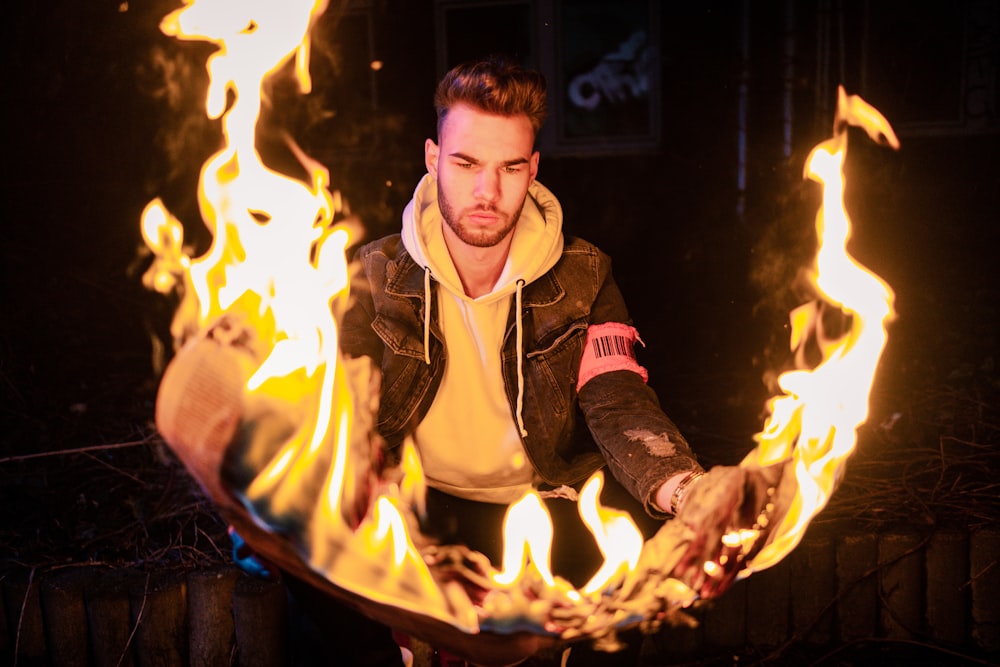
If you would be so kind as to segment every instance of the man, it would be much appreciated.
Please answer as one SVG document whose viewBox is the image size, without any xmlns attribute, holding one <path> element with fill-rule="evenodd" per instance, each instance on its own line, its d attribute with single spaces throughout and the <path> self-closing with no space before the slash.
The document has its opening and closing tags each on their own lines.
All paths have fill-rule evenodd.
<svg viewBox="0 0 1000 667">
<path fill-rule="evenodd" d="M 610 259 L 584 240 L 563 237 L 561 208 L 555 196 L 536 180 L 540 157 L 533 144 L 545 115 L 545 83 L 542 76 L 498 59 L 458 66 L 441 81 L 435 94 L 439 142 L 425 141 L 426 174 L 404 212 L 402 232 L 365 245 L 355 256 L 363 273 L 352 293 L 358 302 L 342 323 L 341 346 L 347 355 L 370 355 L 384 375 L 377 429 L 392 447 L 413 435 L 429 486 L 461 498 L 492 503 L 512 503 L 530 487 L 555 488 L 579 484 L 604 464 L 650 515 L 662 518 L 674 512 L 677 499 L 701 471 L 685 440 L 661 409 L 632 350 L 638 337 L 610 271 Z"/>
<path fill-rule="evenodd" d="M 377 428 L 393 453 L 407 436 L 414 439 L 429 487 L 427 533 L 444 541 L 459 540 L 497 560 L 501 536 L 499 524 L 506 506 L 534 487 L 545 497 L 570 497 L 597 469 L 608 467 L 603 503 L 630 510 L 649 534 L 660 520 L 672 514 L 702 472 L 687 443 L 661 409 L 633 352 L 638 336 L 610 271 L 610 259 L 589 242 L 563 235 L 561 204 L 537 179 L 540 155 L 533 146 L 546 113 L 544 77 L 497 58 L 455 67 L 441 81 L 435 93 L 438 141 L 425 141 L 426 174 L 404 212 L 402 232 L 364 245 L 355 255 L 361 271 L 351 293 L 356 302 L 341 324 L 341 347 L 348 356 L 370 356 L 383 374 Z M 575 505 L 554 499 L 550 505 L 556 515 L 554 571 L 580 584 L 601 564 L 597 557 L 582 559 L 576 535 L 567 540 L 560 526 L 575 517 Z"/>
</svg>

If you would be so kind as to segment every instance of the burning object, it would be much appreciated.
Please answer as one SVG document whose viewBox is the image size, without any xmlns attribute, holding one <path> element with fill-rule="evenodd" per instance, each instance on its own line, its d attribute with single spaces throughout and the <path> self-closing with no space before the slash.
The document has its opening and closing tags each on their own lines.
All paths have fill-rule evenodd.
<svg viewBox="0 0 1000 667">
<path fill-rule="evenodd" d="M 848 124 L 862 126 L 874 137 L 899 145 L 886 120 L 866 102 L 841 90 L 833 137 L 812 150 L 805 173 L 824 187 L 817 228 L 820 245 L 812 271 L 817 299 L 792 313 L 792 347 L 819 346 L 823 360 L 784 374 L 757 446 L 739 466 L 714 468 L 692 488 L 679 516 L 646 542 L 624 514 L 599 504 L 600 476 L 584 486 L 579 507 L 605 562 L 580 589 L 551 572 L 549 561 L 554 529 L 537 494 L 530 493 L 509 508 L 501 569 L 465 546 L 434 544 L 418 530 L 424 486 L 416 451 L 406 446 L 399 467 L 383 468 L 378 459 L 382 444 L 373 426 L 380 378 L 366 359 L 348 359 L 339 352 L 337 322 L 351 300 L 345 250 L 354 232 L 323 168 L 289 142 L 308 177 L 300 181 L 266 167 L 253 144 L 267 77 L 292 67 L 303 92 L 308 92 L 308 30 L 325 8 L 323 1 L 286 3 L 197 0 L 166 16 L 161 29 L 177 38 L 209 41 L 220 48 L 209 60 L 208 116 L 221 120 L 226 145 L 203 166 L 199 190 L 200 211 L 214 238 L 207 252 L 195 258 L 183 247 L 183 228 L 157 200 L 143 214 L 143 235 L 155 258 L 144 280 L 152 289 L 183 294 L 172 329 L 179 350 L 163 377 L 157 403 L 157 424 L 166 440 L 253 549 L 291 574 L 397 628 L 482 662 L 512 663 L 551 643 L 585 637 L 612 640 L 617 629 L 673 621 L 694 601 L 721 595 L 733 581 L 775 564 L 795 547 L 812 517 L 823 508 L 838 483 L 856 441 L 855 430 L 867 417 L 868 394 L 892 313 L 892 290 L 847 254 L 850 225 L 842 198 Z M 842 312 L 845 330 L 826 332 L 822 309 Z"/>
</svg>

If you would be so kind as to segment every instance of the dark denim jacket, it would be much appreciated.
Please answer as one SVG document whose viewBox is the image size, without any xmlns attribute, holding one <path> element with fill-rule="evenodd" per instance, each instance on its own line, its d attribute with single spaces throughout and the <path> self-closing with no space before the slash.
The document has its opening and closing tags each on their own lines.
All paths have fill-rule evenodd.
<svg viewBox="0 0 1000 667">
<path fill-rule="evenodd" d="M 607 463 L 614 476 L 654 515 L 660 515 L 651 498 L 663 480 L 678 472 L 698 468 L 694 455 L 672 421 L 662 412 L 657 397 L 636 372 L 623 370 L 597 375 L 576 392 L 577 376 L 589 325 L 610 322 L 630 323 L 625 304 L 611 274 L 609 257 L 584 240 L 567 238 L 562 256 L 552 269 L 522 290 L 522 305 L 525 450 L 538 476 L 549 486 L 576 485 Z M 430 364 L 425 362 L 423 329 L 425 301 L 424 273 L 405 250 L 399 235 L 392 235 L 359 248 L 355 258 L 361 269 L 351 286 L 354 302 L 341 323 L 340 346 L 347 356 L 369 355 L 382 372 L 381 399 L 376 427 L 391 448 L 397 447 L 427 413 L 441 380 L 447 355 L 434 308 L 430 322 Z M 513 302 L 501 353 L 506 395 L 514 414 L 517 394 L 517 356 Z"/>
</svg>

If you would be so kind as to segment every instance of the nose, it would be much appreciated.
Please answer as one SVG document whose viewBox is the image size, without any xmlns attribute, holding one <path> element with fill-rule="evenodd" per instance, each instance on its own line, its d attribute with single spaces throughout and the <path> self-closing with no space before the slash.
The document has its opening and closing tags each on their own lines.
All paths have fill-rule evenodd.
<svg viewBox="0 0 1000 667">
<path fill-rule="evenodd" d="M 487 203 L 494 203 L 498 200 L 500 192 L 500 181 L 498 173 L 491 169 L 482 169 L 478 175 L 476 182 L 476 188 L 475 195 L 477 200 Z"/>
</svg>

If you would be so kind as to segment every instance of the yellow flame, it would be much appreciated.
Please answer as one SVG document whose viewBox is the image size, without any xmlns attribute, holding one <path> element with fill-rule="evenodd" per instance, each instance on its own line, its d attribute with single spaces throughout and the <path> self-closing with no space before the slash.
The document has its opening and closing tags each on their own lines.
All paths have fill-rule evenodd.
<svg viewBox="0 0 1000 667">
<path fill-rule="evenodd" d="M 412 440 L 408 439 L 403 443 L 403 451 L 401 459 L 401 467 L 403 474 L 403 478 L 400 484 L 400 492 L 403 500 L 412 504 L 419 515 L 423 515 L 426 510 L 426 490 L 425 479 L 417 450 Z"/>
<path fill-rule="evenodd" d="M 538 493 L 532 491 L 527 493 L 518 501 L 510 506 L 504 521 L 504 549 L 502 559 L 502 571 L 494 575 L 494 581 L 501 585 L 511 585 L 521 577 L 530 561 L 548 587 L 556 584 L 550 568 L 551 548 L 554 531 L 550 517 Z"/>
<path fill-rule="evenodd" d="M 634 569 L 638 561 L 644 541 L 643 536 L 627 513 L 611 508 L 602 507 L 598 501 L 603 482 L 603 473 L 597 472 L 586 484 L 581 492 L 578 507 L 582 519 L 595 538 L 604 559 L 603 564 L 583 588 L 584 595 L 592 595 L 617 584 L 628 571 Z"/>
<path fill-rule="evenodd" d="M 812 303 L 792 313 L 792 347 L 798 347 L 811 333 L 818 336 L 823 358 L 816 368 L 791 371 L 780 375 L 779 385 L 784 394 L 772 400 L 770 417 L 757 438 L 759 445 L 747 460 L 765 466 L 793 457 L 798 490 L 789 509 L 763 550 L 753 559 L 751 570 L 761 570 L 774 564 L 798 544 L 811 518 L 825 506 L 842 476 L 845 462 L 855 449 L 857 428 L 867 419 L 869 394 L 882 350 L 887 340 L 886 327 L 893 315 L 893 293 L 887 284 L 852 257 L 847 248 L 852 226 L 844 202 L 844 164 L 847 146 L 847 125 L 860 126 L 872 137 L 898 148 L 899 142 L 885 118 L 860 97 L 847 95 L 841 87 L 834 136 L 813 148 L 806 162 L 805 174 L 823 186 L 822 202 L 816 218 L 819 245 L 813 269 L 813 284 L 822 300 L 841 309 L 849 318 L 850 328 L 836 339 L 825 339 Z"/>
<path fill-rule="evenodd" d="M 146 279 L 151 288 L 168 291 L 182 282 L 183 301 L 175 316 L 174 336 L 179 343 L 216 325 L 223 317 L 235 320 L 234 331 L 249 333 L 250 341 L 236 341 L 259 354 L 257 367 L 246 384 L 243 443 L 249 452 L 239 464 L 251 467 L 254 475 L 241 491 L 249 505 L 269 521 L 304 526 L 293 535 L 305 561 L 337 585 L 377 600 L 405 606 L 474 630 L 476 618 L 468 602 L 446 598 L 408 534 L 401 507 L 412 504 L 422 508 L 422 477 L 411 444 L 403 451 L 408 463 L 400 490 L 389 484 L 353 530 L 345 519 L 342 503 L 358 463 L 350 460 L 351 447 L 368 446 L 368 433 L 355 434 L 353 382 L 339 354 L 337 316 L 347 308 L 349 273 L 344 251 L 350 242 L 349 228 L 332 222 L 342 208 L 340 199 L 329 191 L 329 172 L 290 140 L 288 147 L 308 174 L 302 182 L 266 167 L 254 143 L 267 79 L 291 65 L 302 93 L 310 91 L 308 30 L 326 7 L 326 0 L 189 0 L 161 21 L 162 32 L 182 40 L 208 41 L 219 48 L 207 61 L 210 80 L 205 106 L 209 118 L 220 118 L 224 146 L 203 165 L 197 194 L 201 214 L 213 237 L 206 253 L 193 259 L 181 247 L 184 230 L 157 199 L 148 206 L 142 221 L 143 238 L 156 257 Z M 350 491 L 367 495 L 367 486 L 355 484 Z"/>
<path fill-rule="evenodd" d="M 412 546 L 403 518 L 389 499 L 383 496 L 376 501 L 374 513 L 376 527 L 374 533 L 374 538 L 379 542 L 389 541 L 392 545 L 393 563 L 396 569 L 402 565 L 408 552 L 408 547 Z"/>
</svg>

